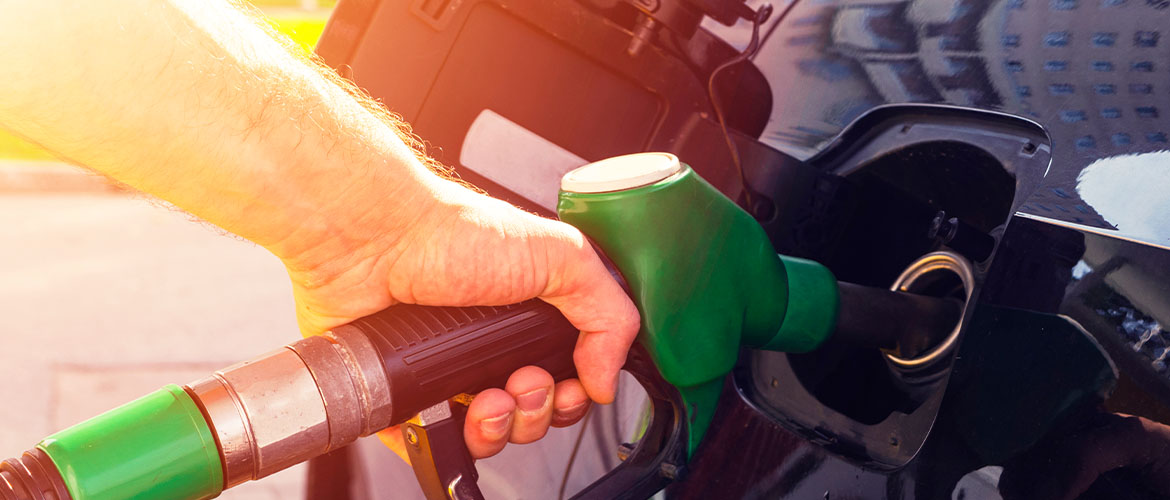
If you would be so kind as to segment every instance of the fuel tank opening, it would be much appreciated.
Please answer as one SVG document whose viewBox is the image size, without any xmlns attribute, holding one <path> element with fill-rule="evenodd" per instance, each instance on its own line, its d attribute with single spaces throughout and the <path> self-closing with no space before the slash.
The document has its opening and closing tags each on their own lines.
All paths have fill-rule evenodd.
<svg viewBox="0 0 1170 500">
<path fill-rule="evenodd" d="M 902 272 L 889 288 L 895 291 L 962 301 L 963 307 L 955 324 L 941 337 L 921 336 L 903 340 L 892 349 L 885 350 L 886 358 L 901 371 L 914 372 L 928 368 L 940 361 L 946 360 L 957 344 L 967 305 L 972 295 L 974 287 L 974 276 L 971 264 L 962 256 L 950 251 L 939 251 L 927 254 L 915 261 Z"/>
<path fill-rule="evenodd" d="M 752 186 L 773 200 L 785 201 L 776 219 L 761 221 L 779 253 L 812 258 L 829 268 L 838 280 L 866 287 L 891 288 L 904 298 L 913 295 L 951 305 L 950 313 L 927 317 L 918 312 L 901 315 L 859 293 L 853 311 L 844 308 L 844 295 L 853 291 L 842 286 L 842 314 L 837 327 L 857 325 L 861 333 L 872 333 L 875 323 L 897 333 L 895 341 L 883 345 L 837 342 L 803 354 L 753 351 L 735 380 L 753 404 L 779 423 L 832 447 L 833 452 L 873 468 L 893 470 L 903 467 L 917 456 L 932 431 L 949 384 L 955 357 L 963 344 L 957 325 L 971 322 L 971 315 L 982 291 L 972 283 L 995 265 L 1003 233 L 1022 199 L 1037 190 L 1050 164 L 1051 141 L 1037 125 L 1001 115 L 946 107 L 908 106 L 878 110 L 854 121 L 840 137 L 806 163 L 820 174 L 801 184 L 795 168 L 777 161 L 770 181 Z M 1022 145 L 1033 144 L 1023 156 Z"/>
<path fill-rule="evenodd" d="M 842 286 L 842 301 L 835 342 L 828 342 L 816 351 L 804 354 L 785 354 L 784 360 L 801 388 L 823 405 L 862 425 L 873 426 L 887 422 L 894 415 L 911 415 L 944 386 L 964 319 L 966 309 L 974 291 L 973 267 L 966 258 L 950 250 L 926 253 L 911 261 L 888 286 L 887 297 L 870 293 L 858 293 L 866 287 Z M 898 307 L 891 299 L 914 300 L 913 307 Z M 768 362 L 774 366 L 781 360 L 773 359 Z M 878 342 L 865 342 L 871 336 Z"/>
</svg>

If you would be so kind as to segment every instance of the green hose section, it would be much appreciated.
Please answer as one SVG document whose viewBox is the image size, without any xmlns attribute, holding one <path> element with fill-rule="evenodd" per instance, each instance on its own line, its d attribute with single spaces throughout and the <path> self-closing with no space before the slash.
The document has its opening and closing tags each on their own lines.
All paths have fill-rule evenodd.
<svg viewBox="0 0 1170 500">
<path fill-rule="evenodd" d="M 172 384 L 146 396 L 50 436 L 37 445 L 52 458 L 74 500 L 155 499 L 203 499 L 217 497 L 223 489 L 223 474 L 218 447 L 204 416 L 192 399 L 181 387 Z"/>
<path fill-rule="evenodd" d="M 657 183 L 622 191 L 599 193 L 560 192 L 558 216 L 593 239 L 624 275 L 643 318 L 638 340 L 645 346 L 665 380 L 679 388 L 688 411 L 688 450 L 692 454 L 705 434 L 718 401 L 723 377 L 734 367 L 741 346 L 803 352 L 819 346 L 832 332 L 837 311 L 836 281 L 826 268 L 808 260 L 779 258 L 758 222 L 684 164 L 681 171 Z M 794 324 L 783 329 L 790 316 Z"/>
</svg>

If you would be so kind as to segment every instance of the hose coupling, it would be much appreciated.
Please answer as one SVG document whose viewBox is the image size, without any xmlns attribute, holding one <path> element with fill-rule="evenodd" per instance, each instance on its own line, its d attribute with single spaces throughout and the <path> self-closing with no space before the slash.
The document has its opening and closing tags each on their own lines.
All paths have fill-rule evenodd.
<svg viewBox="0 0 1170 500">
<path fill-rule="evenodd" d="M 224 489 L 249 480 L 259 479 L 313 457 L 339 448 L 390 425 L 391 416 L 389 381 L 373 346 L 365 336 L 352 330 L 344 329 L 324 335 L 306 338 L 259 357 L 231 366 L 190 384 L 186 388 L 203 411 L 219 445 L 224 471 Z"/>
</svg>

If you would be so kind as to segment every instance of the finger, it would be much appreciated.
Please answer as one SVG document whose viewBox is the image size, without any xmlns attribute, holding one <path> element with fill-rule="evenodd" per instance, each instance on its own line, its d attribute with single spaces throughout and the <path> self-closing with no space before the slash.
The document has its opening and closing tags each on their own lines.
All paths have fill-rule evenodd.
<svg viewBox="0 0 1170 500">
<path fill-rule="evenodd" d="M 382 430 L 376 433 L 378 439 L 400 457 L 404 461 L 410 466 L 411 462 L 405 446 L 405 442 L 402 435 L 400 427 L 396 425 Z"/>
<path fill-rule="evenodd" d="M 513 443 L 524 444 L 538 440 L 546 434 L 553 417 L 553 400 L 554 380 L 548 372 L 536 366 L 527 366 L 515 371 L 509 378 L 504 389 L 516 400 L 516 410 L 512 425 L 509 441 Z"/>
<path fill-rule="evenodd" d="M 516 403 L 511 395 L 501 389 L 488 389 L 477 394 L 468 409 L 464 429 L 464 437 L 468 450 L 474 458 L 485 458 L 496 454 L 507 444 L 511 431 Z"/>
<path fill-rule="evenodd" d="M 578 379 L 568 379 L 557 383 L 554 389 L 552 427 L 566 427 L 572 425 L 581 419 L 588 410 L 590 403 L 588 396 Z"/>
<path fill-rule="evenodd" d="M 583 387 L 592 400 L 605 404 L 612 402 L 616 389 L 618 374 L 640 327 L 639 313 L 633 303 L 613 278 L 581 234 L 573 228 L 577 244 L 575 256 L 562 256 L 563 262 L 549 262 L 549 268 L 562 270 L 559 276 L 550 276 L 549 287 L 541 298 L 558 308 L 572 324 L 581 331 L 574 353 L 574 361 Z M 575 265 L 557 265 L 574 261 Z"/>
</svg>

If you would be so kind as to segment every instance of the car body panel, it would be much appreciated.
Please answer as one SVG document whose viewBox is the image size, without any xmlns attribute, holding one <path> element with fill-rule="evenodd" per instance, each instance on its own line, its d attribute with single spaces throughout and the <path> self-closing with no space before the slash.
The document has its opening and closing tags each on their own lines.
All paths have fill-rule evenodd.
<svg viewBox="0 0 1170 500">
<path fill-rule="evenodd" d="M 728 384 L 709 436 L 670 495 L 682 497 L 948 498 L 959 494 L 971 472 L 1025 452 L 1093 405 L 1170 421 L 1170 295 L 1170 143 L 1170 34 L 1170 2 L 1159 0 L 802 0 L 764 26 L 764 42 L 749 68 L 739 68 L 715 91 L 730 130 L 723 134 L 707 86 L 712 70 L 744 47 L 751 26 L 707 27 L 685 41 L 664 30 L 638 54 L 627 52 L 636 18 L 616 0 L 469 0 L 450 2 L 351 0 L 340 3 L 317 50 L 325 60 L 412 122 L 441 158 L 488 192 L 538 212 L 550 213 L 535 193 L 557 189 L 537 155 L 511 152 L 547 142 L 559 168 L 637 150 L 671 150 L 731 198 L 744 201 L 744 185 L 775 200 L 771 216 L 751 208 L 780 252 L 822 260 L 843 280 L 885 287 L 914 256 L 939 248 L 912 225 L 886 230 L 885 221 L 947 209 L 995 240 L 994 255 L 973 260 L 978 288 L 968 307 L 958 354 L 912 427 L 891 427 L 833 415 L 832 405 L 814 397 L 811 411 L 829 415 L 818 424 L 784 408 L 801 397 L 801 379 L 772 372 L 790 361 L 784 353 L 746 353 Z M 467 158 L 469 132 L 486 111 L 515 135 L 541 138 L 527 143 L 487 144 L 518 163 L 512 172 L 493 163 L 490 175 Z M 1093 498 L 1154 498 L 1124 478 Z M 946 188 L 917 185 L 913 173 L 966 180 Z M 1007 356 L 1014 340 L 1047 340 L 1015 349 L 1034 355 Z M 726 150 L 730 142 L 744 161 L 741 177 Z M 1014 429 L 987 423 L 1020 423 Z"/>
</svg>

